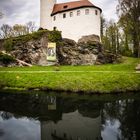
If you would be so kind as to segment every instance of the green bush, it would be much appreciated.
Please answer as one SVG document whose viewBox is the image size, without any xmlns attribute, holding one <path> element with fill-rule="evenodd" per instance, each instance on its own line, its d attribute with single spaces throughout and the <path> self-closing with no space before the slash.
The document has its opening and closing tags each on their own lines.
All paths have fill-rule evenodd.
<svg viewBox="0 0 140 140">
<path fill-rule="evenodd" d="M 5 50 L 9 52 L 10 51 L 13 49 L 13 41 L 10 37 L 8 40 L 7 38 L 4 42 L 3 46 L 5 49 Z"/>
<path fill-rule="evenodd" d="M 16 61 L 13 57 L 5 54 L 0 53 L 0 62 L 2 62 L 4 64 L 9 64 Z"/>
<path fill-rule="evenodd" d="M 50 31 L 48 35 L 48 40 L 51 42 L 56 42 L 57 43 L 61 41 L 62 40 L 61 33 L 60 31 L 57 31 L 53 30 L 55 31 Z"/>
</svg>

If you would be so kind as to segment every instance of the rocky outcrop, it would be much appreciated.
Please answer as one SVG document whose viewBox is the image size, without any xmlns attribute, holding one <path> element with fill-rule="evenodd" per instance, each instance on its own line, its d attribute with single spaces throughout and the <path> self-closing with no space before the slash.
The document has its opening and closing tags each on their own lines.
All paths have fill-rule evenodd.
<svg viewBox="0 0 140 140">
<path fill-rule="evenodd" d="M 78 43 L 84 42 L 84 43 L 96 41 L 94 42 L 100 42 L 100 40 L 99 36 L 93 34 L 93 35 L 82 36 L 78 41 Z"/>
<path fill-rule="evenodd" d="M 0 51 L 6 51 L 4 50 L 8 49 L 8 53 L 12 56 L 17 59 L 33 65 L 38 65 L 45 66 L 49 64 L 49 61 L 48 63 L 47 58 L 48 42 L 56 42 L 61 40 L 61 34 L 57 31 L 50 31 L 47 30 L 43 31 L 39 31 L 35 33 L 26 35 L 24 36 L 20 36 L 18 37 L 5 40 L 5 42 L 0 44 L 6 44 L 5 46 L 3 45 L 0 46 Z M 10 47 L 10 52 L 9 50 Z"/>
<path fill-rule="evenodd" d="M 86 35 L 85 40 L 83 37 L 77 44 L 75 41 L 68 39 L 63 39 L 61 44 L 62 45 L 57 47 L 57 51 L 58 63 L 61 65 L 91 65 L 98 64 L 115 63 L 118 58 L 118 56 L 108 51 L 104 51 L 103 46 L 100 42 L 94 39 L 92 41 L 92 37 L 89 37 L 89 41 L 87 36 Z"/>
<path fill-rule="evenodd" d="M 63 45 L 59 47 L 58 45 L 57 50 L 58 62 L 62 65 L 91 65 L 95 64 L 98 54 L 101 50 L 101 44 L 97 42 L 89 42 L 83 43 L 85 42 L 76 43 L 75 41 L 68 39 L 63 39 L 62 44 Z"/>
<path fill-rule="evenodd" d="M 19 43 L 14 46 L 12 52 L 11 50 L 11 55 L 20 60 L 22 60 L 28 63 L 35 65 L 47 65 L 47 38 L 45 37 L 40 38 L 42 39 L 32 40 L 31 40 L 23 44 L 21 43 Z"/>
<path fill-rule="evenodd" d="M 12 40 L 12 45 L 9 41 L 7 47 L 9 49 L 8 45 L 12 46 L 12 48 L 9 53 L 15 58 L 17 59 L 33 65 L 40 65 L 44 66 L 52 64 L 69 65 L 90 65 L 99 64 L 112 63 L 117 60 L 117 56 L 109 52 L 105 52 L 102 45 L 99 41 L 99 37 L 94 35 L 82 37 L 77 44 L 75 41 L 68 39 L 61 39 L 61 35 L 57 32 L 51 32 L 47 31 L 47 32 L 38 35 L 38 33 L 32 36 L 25 36 L 17 38 Z M 47 61 L 48 42 L 56 42 L 57 46 L 56 45 L 56 50 L 57 60 L 54 62 Z M 3 46 L 0 46 L 1 49 L 4 48 Z M 5 44 L 2 41 L 1 44 Z"/>
</svg>

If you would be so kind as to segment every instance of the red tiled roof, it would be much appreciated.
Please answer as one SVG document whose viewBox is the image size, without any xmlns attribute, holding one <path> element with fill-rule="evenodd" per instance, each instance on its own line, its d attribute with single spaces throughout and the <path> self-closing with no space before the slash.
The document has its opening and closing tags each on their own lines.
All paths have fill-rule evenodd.
<svg viewBox="0 0 140 140">
<path fill-rule="evenodd" d="M 67 11 L 79 8 L 87 7 L 91 7 L 98 8 L 101 12 L 102 10 L 98 7 L 97 7 L 87 0 L 81 0 L 79 1 L 69 2 L 65 3 L 55 4 L 51 15 L 55 15 L 55 14 Z"/>
</svg>

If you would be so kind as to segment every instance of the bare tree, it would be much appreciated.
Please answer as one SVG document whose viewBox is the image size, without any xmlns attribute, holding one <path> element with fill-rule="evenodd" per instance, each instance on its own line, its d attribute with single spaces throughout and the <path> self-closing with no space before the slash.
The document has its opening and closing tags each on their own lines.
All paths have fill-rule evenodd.
<svg viewBox="0 0 140 140">
<path fill-rule="evenodd" d="M 12 36 L 12 31 L 13 31 L 11 26 L 10 26 L 7 24 L 3 24 L 0 29 L 1 29 L 1 34 L 2 38 L 8 38 Z"/>
<path fill-rule="evenodd" d="M 27 29 L 28 28 L 24 25 L 15 24 L 13 27 L 14 36 L 26 35 L 28 33 Z"/>
<path fill-rule="evenodd" d="M 30 22 L 26 23 L 26 25 L 28 33 L 31 33 L 35 31 L 36 29 L 35 22 L 29 21 Z"/>
<path fill-rule="evenodd" d="M 28 34 L 29 33 L 31 33 L 35 31 L 36 27 L 35 28 L 35 23 L 30 21 L 31 22 L 29 22 L 25 25 L 15 24 L 13 27 L 7 24 L 3 24 L 0 28 L 0 38 L 4 38 L 15 37 Z"/>
<path fill-rule="evenodd" d="M 105 32 L 106 24 L 106 20 L 102 14 L 101 17 L 101 37 L 102 39 Z"/>
</svg>

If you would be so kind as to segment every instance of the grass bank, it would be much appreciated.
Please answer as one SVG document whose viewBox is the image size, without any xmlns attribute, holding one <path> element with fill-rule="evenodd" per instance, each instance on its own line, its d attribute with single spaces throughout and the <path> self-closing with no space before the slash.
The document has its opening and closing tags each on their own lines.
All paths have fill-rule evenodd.
<svg viewBox="0 0 140 140">
<path fill-rule="evenodd" d="M 27 67 L 21 67 L 6 68 L 4 67 L 0 68 L 0 87 L 4 89 L 8 88 L 27 89 L 38 89 L 45 90 L 66 91 L 78 92 L 91 93 L 110 93 L 117 92 L 136 91 L 140 90 L 140 73 L 135 73 L 135 67 L 140 61 L 139 59 L 131 58 L 124 58 L 124 59 L 123 63 L 119 64 L 111 64 L 96 66 L 61 66 L 57 67 L 55 66 L 43 67 L 39 66 Z"/>
</svg>

